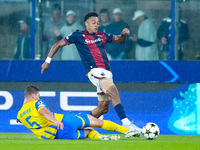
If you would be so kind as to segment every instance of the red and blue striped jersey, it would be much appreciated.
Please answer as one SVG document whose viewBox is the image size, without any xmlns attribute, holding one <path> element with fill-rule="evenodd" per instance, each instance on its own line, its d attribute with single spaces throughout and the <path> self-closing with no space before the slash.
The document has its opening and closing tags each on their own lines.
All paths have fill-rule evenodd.
<svg viewBox="0 0 200 150">
<path fill-rule="evenodd" d="M 107 52 L 105 46 L 106 43 L 112 43 L 114 40 L 115 36 L 113 35 L 102 32 L 98 32 L 94 34 L 90 34 L 87 30 L 81 31 L 77 30 L 64 38 L 65 41 L 68 45 L 74 43 L 76 46 L 78 50 L 80 56 L 85 67 L 88 73 L 91 69 L 96 68 L 103 68 L 107 70 L 111 71 L 110 64 L 110 63 L 107 56 Z"/>
</svg>

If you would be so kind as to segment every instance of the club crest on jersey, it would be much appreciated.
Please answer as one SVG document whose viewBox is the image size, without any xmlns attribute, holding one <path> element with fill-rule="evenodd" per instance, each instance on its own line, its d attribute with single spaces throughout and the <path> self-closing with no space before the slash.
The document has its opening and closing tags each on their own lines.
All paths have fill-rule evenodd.
<svg viewBox="0 0 200 150">
<path fill-rule="evenodd" d="M 85 44 L 92 44 L 97 42 L 101 42 L 102 40 L 103 39 L 99 38 L 94 40 L 85 39 Z"/>
</svg>

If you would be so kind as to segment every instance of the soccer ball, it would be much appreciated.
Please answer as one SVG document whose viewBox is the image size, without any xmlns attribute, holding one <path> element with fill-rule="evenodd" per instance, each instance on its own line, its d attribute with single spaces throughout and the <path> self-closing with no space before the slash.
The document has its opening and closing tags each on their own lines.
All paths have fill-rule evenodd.
<svg viewBox="0 0 200 150">
<path fill-rule="evenodd" d="M 145 138 L 149 140 L 153 140 L 153 139 L 157 138 L 160 132 L 159 127 L 154 123 L 146 123 L 148 124 L 144 125 L 143 129 L 142 127 L 142 132 Z"/>
</svg>

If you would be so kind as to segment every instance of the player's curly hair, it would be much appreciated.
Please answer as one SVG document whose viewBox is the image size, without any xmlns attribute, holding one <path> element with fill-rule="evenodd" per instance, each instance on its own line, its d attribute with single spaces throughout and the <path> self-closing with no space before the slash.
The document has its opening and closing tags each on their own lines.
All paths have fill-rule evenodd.
<svg viewBox="0 0 200 150">
<path fill-rule="evenodd" d="M 24 95 L 26 99 L 28 97 L 32 94 L 36 94 L 40 91 L 39 90 L 37 87 L 30 85 L 28 85 L 25 90 Z"/>
<path fill-rule="evenodd" d="M 84 19 L 84 23 L 86 21 L 91 17 L 98 17 L 98 14 L 96 12 L 92 11 L 93 12 L 89 12 L 85 15 Z"/>
</svg>

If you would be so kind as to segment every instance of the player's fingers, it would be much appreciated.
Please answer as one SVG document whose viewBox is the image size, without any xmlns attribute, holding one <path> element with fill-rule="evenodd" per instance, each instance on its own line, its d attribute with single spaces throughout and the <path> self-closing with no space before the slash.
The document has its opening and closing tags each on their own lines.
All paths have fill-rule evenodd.
<svg viewBox="0 0 200 150">
<path fill-rule="evenodd" d="M 128 36 L 130 33 L 130 31 L 127 31 Z"/>
<path fill-rule="evenodd" d="M 126 28 L 125 27 L 125 32 L 129 35 L 130 34 L 130 30 Z"/>
<path fill-rule="evenodd" d="M 125 28 L 124 28 L 122 32 L 124 34 L 128 34 L 129 36 L 130 32 L 129 29 Z"/>
<path fill-rule="evenodd" d="M 45 62 L 45 64 L 44 62 L 41 68 L 41 74 L 43 74 L 45 70 L 47 70 L 49 66 L 49 64 Z"/>
<path fill-rule="evenodd" d="M 58 130 L 60 128 L 60 124 L 58 123 L 56 125 Z"/>
<path fill-rule="evenodd" d="M 42 75 L 44 71 L 44 70 L 42 67 L 41 72 Z"/>
<path fill-rule="evenodd" d="M 58 125 L 58 129 L 61 128 L 59 129 L 63 130 L 64 126 L 62 122 L 61 121 Z"/>
<path fill-rule="evenodd" d="M 63 131 L 64 127 L 63 122 L 61 125 L 61 128 Z"/>
</svg>

